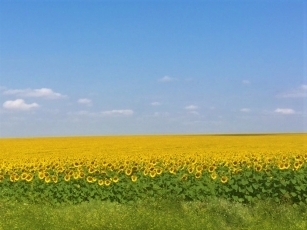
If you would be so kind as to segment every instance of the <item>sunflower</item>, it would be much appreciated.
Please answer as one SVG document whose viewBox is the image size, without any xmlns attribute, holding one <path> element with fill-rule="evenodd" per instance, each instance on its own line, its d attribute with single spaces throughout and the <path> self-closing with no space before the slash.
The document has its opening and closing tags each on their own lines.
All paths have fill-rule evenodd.
<svg viewBox="0 0 307 230">
<path fill-rule="evenodd" d="M 169 168 L 169 172 L 172 174 L 173 174 L 177 173 L 175 171 L 175 167 L 173 166 Z"/>
<path fill-rule="evenodd" d="M 300 168 L 301 164 L 299 162 L 295 162 L 293 166 L 295 170 L 298 170 Z"/>
<path fill-rule="evenodd" d="M 87 180 L 88 183 L 93 183 L 94 182 L 94 178 L 91 176 L 87 176 L 86 180 Z"/>
<path fill-rule="evenodd" d="M 192 166 L 188 167 L 188 173 L 191 174 L 193 173 L 194 169 L 194 167 L 190 167 Z"/>
<path fill-rule="evenodd" d="M 24 171 L 21 175 L 21 180 L 26 180 L 26 178 L 28 174 L 25 172 Z"/>
<path fill-rule="evenodd" d="M 259 164 L 258 164 L 255 166 L 255 170 L 258 172 L 260 172 L 262 170 L 262 166 Z"/>
<path fill-rule="evenodd" d="M 125 170 L 125 174 L 128 176 L 130 176 L 132 174 L 132 170 L 133 169 L 129 168 Z"/>
<path fill-rule="evenodd" d="M 284 170 L 285 168 L 285 164 L 283 162 L 279 162 L 278 164 L 278 168 L 281 170 Z"/>
<path fill-rule="evenodd" d="M 45 177 L 45 173 L 41 171 L 41 173 L 40 171 L 38 175 L 39 179 L 43 180 Z"/>
<path fill-rule="evenodd" d="M 150 177 L 154 178 L 156 175 L 156 171 L 154 170 L 152 171 L 150 171 Z"/>
<path fill-rule="evenodd" d="M 50 176 L 46 176 L 48 177 L 45 177 L 45 182 L 48 183 L 52 180 L 51 179 Z"/>
<path fill-rule="evenodd" d="M 226 176 L 222 176 L 221 179 L 222 184 L 223 183 L 227 183 L 228 181 L 228 177 Z"/>
<path fill-rule="evenodd" d="M 119 177 L 115 175 L 112 179 L 113 182 L 116 183 L 119 181 Z"/>
<path fill-rule="evenodd" d="M 58 181 L 58 176 L 54 175 L 51 177 L 51 178 L 54 183 L 57 183 Z"/>
<path fill-rule="evenodd" d="M 146 168 L 143 172 L 143 175 L 146 176 L 148 175 L 149 171 L 150 170 Z"/>
<path fill-rule="evenodd" d="M 201 165 L 197 165 L 199 166 L 196 166 L 195 170 L 197 171 L 195 172 L 200 172 L 204 169 L 203 168 Z"/>
<path fill-rule="evenodd" d="M 64 179 L 66 182 L 70 181 L 71 177 L 69 174 L 66 174 L 64 177 Z"/>
<path fill-rule="evenodd" d="M 11 174 L 10 176 L 10 180 L 11 182 L 15 182 L 15 174 Z"/>
<path fill-rule="evenodd" d="M 29 182 L 32 181 L 33 177 L 34 176 L 30 173 L 28 173 L 25 179 L 28 183 Z"/>
<path fill-rule="evenodd" d="M 161 175 L 163 171 L 162 168 L 161 169 L 160 167 L 156 169 L 156 171 L 157 175 Z"/>
<path fill-rule="evenodd" d="M 111 184 L 111 180 L 107 179 L 105 181 L 105 185 L 108 186 Z"/>
<path fill-rule="evenodd" d="M 79 179 L 79 172 L 77 171 L 76 170 L 73 174 L 73 178 L 76 180 L 77 179 Z"/>
<path fill-rule="evenodd" d="M 214 181 L 217 177 L 217 176 L 216 172 L 212 172 L 211 175 L 211 177 Z"/>
<path fill-rule="evenodd" d="M 103 186 L 105 182 L 104 181 L 103 179 L 99 179 L 98 182 L 99 185 L 102 186 Z"/>
<path fill-rule="evenodd" d="M 195 173 L 195 178 L 199 179 L 201 177 L 202 173 L 198 171 Z"/>
<path fill-rule="evenodd" d="M 85 176 L 84 172 L 81 172 L 80 170 L 79 174 L 79 178 L 84 178 Z"/>
<path fill-rule="evenodd" d="M 131 178 L 132 182 L 136 182 L 137 180 L 137 176 L 136 175 L 132 175 Z"/>
<path fill-rule="evenodd" d="M 289 162 L 285 162 L 284 164 L 284 168 L 287 169 L 289 169 L 290 165 L 290 163 Z"/>
<path fill-rule="evenodd" d="M 0 181 L 1 183 L 4 179 L 4 176 L 2 175 L 0 175 Z"/>
<path fill-rule="evenodd" d="M 94 167 L 89 167 L 88 169 L 88 173 L 91 174 L 92 174 L 96 171 Z"/>
<path fill-rule="evenodd" d="M 214 167 L 213 165 L 209 167 L 208 170 L 211 174 L 215 169 L 215 165 Z"/>
</svg>

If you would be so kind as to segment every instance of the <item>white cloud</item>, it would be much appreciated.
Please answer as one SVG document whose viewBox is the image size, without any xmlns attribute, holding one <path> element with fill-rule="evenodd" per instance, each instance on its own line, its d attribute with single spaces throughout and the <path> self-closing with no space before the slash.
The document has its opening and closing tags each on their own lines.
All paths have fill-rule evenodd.
<svg viewBox="0 0 307 230">
<path fill-rule="evenodd" d="M 28 110 L 39 107 L 40 106 L 36 103 L 27 104 L 23 99 L 17 99 L 13 101 L 9 100 L 3 103 L 3 108 L 11 110 Z"/>
<path fill-rule="evenodd" d="M 40 97 L 48 99 L 57 99 L 66 97 L 66 96 L 59 93 L 55 92 L 51 89 L 47 88 L 35 89 L 31 89 L 27 88 L 29 89 L 16 89 L 6 90 L 2 93 L 5 95 L 12 95 L 26 97 Z"/>
<path fill-rule="evenodd" d="M 159 102 L 152 102 L 151 105 L 156 106 L 158 106 L 162 104 Z"/>
<path fill-rule="evenodd" d="M 305 84 L 302 85 L 295 89 L 291 90 L 288 92 L 278 95 L 278 97 L 287 98 L 298 98 L 307 97 L 307 85 L 303 85 Z"/>
<path fill-rule="evenodd" d="M 168 117 L 170 114 L 167 112 L 155 112 L 154 115 L 154 117 Z"/>
<path fill-rule="evenodd" d="M 83 104 L 89 106 L 93 105 L 92 104 L 92 101 L 90 99 L 84 98 L 80 98 L 78 101 L 79 104 Z"/>
<path fill-rule="evenodd" d="M 168 76 L 164 76 L 164 77 L 159 79 L 158 81 L 161 82 L 170 82 L 175 80 L 176 79 Z"/>
<path fill-rule="evenodd" d="M 251 82 L 248 80 L 244 80 L 243 79 L 242 84 L 249 85 Z"/>
<path fill-rule="evenodd" d="M 195 110 L 199 108 L 198 106 L 192 105 L 188 105 L 190 106 L 186 106 L 185 109 L 188 110 Z"/>
<path fill-rule="evenodd" d="M 291 114 L 295 114 L 296 113 L 293 109 L 287 108 L 277 108 L 274 112 L 287 115 Z"/>
<path fill-rule="evenodd" d="M 190 111 L 189 114 L 198 115 L 200 114 L 196 111 Z"/>
<path fill-rule="evenodd" d="M 242 112 L 246 112 L 247 113 L 251 111 L 249 108 L 243 108 L 239 110 Z"/>
<path fill-rule="evenodd" d="M 125 109 L 123 110 L 114 110 L 104 111 L 100 113 L 103 115 L 111 116 L 115 115 L 118 115 L 129 116 L 133 114 L 134 112 L 133 110 L 129 109 Z"/>
</svg>

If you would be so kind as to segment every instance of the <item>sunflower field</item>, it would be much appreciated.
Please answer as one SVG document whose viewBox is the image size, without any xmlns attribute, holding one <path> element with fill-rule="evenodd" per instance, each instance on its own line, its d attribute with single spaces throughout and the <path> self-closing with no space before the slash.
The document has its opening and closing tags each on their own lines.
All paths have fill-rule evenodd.
<svg viewBox="0 0 307 230">
<path fill-rule="evenodd" d="M 179 135 L 72 137 L 20 138 L 0 138 L 0 199 L 12 200 L 24 202 L 57 204 L 66 203 L 75 204 L 92 200 L 113 201 L 121 203 L 129 203 L 144 199 L 172 198 L 190 201 L 200 201 L 212 197 L 218 197 L 231 201 L 250 203 L 260 199 L 270 199 L 278 202 L 307 203 L 307 134 L 269 134 L 264 135 Z"/>
</svg>

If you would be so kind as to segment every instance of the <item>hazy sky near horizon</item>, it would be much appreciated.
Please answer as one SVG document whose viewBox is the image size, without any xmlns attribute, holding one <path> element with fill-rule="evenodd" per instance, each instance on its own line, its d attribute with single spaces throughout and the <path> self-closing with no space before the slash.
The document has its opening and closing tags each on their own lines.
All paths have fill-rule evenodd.
<svg viewBox="0 0 307 230">
<path fill-rule="evenodd" d="M 198 133 L 248 133 L 271 132 L 307 132 L 307 0 L 247 1 L 240 0 L 228 1 L 62 1 L 6 1 L 0 0 L 0 137 L 41 136 L 141 134 Z"/>
</svg>

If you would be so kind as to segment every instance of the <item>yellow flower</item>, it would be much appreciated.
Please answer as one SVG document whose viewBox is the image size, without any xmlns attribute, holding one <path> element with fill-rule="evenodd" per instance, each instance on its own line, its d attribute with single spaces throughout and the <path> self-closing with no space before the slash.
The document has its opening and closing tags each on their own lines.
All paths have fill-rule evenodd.
<svg viewBox="0 0 307 230">
<path fill-rule="evenodd" d="M 193 173 L 194 169 L 194 167 L 190 167 L 192 166 L 188 167 L 188 173 L 191 173 L 189 174 Z"/>
<path fill-rule="evenodd" d="M 217 174 L 214 172 L 212 174 L 211 172 L 211 177 L 214 181 L 217 177 Z"/>
<path fill-rule="evenodd" d="M 129 168 L 125 170 L 125 174 L 128 176 L 130 176 L 132 174 L 132 170 L 133 169 Z"/>
<path fill-rule="evenodd" d="M 203 168 L 201 165 L 197 165 L 199 166 L 196 166 L 196 172 L 202 172 Z"/>
<path fill-rule="evenodd" d="M 105 181 L 105 185 L 108 186 L 111 184 L 111 180 L 107 179 Z"/>
<path fill-rule="evenodd" d="M 132 182 L 136 182 L 137 180 L 137 176 L 136 175 L 132 175 L 131 178 Z"/>
<path fill-rule="evenodd" d="M 228 181 L 228 177 L 226 176 L 222 176 L 221 179 L 222 184 L 223 183 L 227 183 Z"/>
<path fill-rule="evenodd" d="M 161 175 L 163 171 L 162 168 L 161 169 L 160 167 L 156 169 L 156 173 L 157 175 Z"/>
<path fill-rule="evenodd" d="M 48 183 L 52 180 L 51 179 L 50 176 L 46 176 L 45 178 L 45 182 Z"/>
<path fill-rule="evenodd" d="M 255 170 L 258 172 L 260 172 L 262 170 L 262 166 L 258 164 L 255 166 Z"/>
<path fill-rule="evenodd" d="M 26 180 L 26 178 L 28 174 L 24 172 L 21 174 L 21 180 Z"/>
<path fill-rule="evenodd" d="M 4 179 L 4 176 L 2 175 L 0 175 L 0 181 L 1 183 Z"/>
<path fill-rule="evenodd" d="M 94 178 L 91 176 L 87 176 L 86 180 L 87 180 L 88 183 L 93 183 L 94 182 Z"/>
<path fill-rule="evenodd" d="M 211 174 L 215 169 L 215 166 L 210 166 L 208 170 Z"/>
<path fill-rule="evenodd" d="M 301 166 L 302 165 L 298 162 L 295 162 L 293 166 L 295 170 L 298 170 Z"/>
<path fill-rule="evenodd" d="M 58 176 L 54 175 L 51 177 L 51 178 L 54 183 L 57 183 L 58 181 Z"/>
<path fill-rule="evenodd" d="M 98 182 L 99 185 L 102 186 L 104 185 L 104 180 L 103 179 L 99 179 Z"/>
<path fill-rule="evenodd" d="M 154 178 L 156 175 L 156 171 L 154 170 L 150 172 L 150 177 Z"/>
<path fill-rule="evenodd" d="M 45 173 L 41 171 L 40 173 L 39 171 L 38 177 L 39 175 L 39 179 L 43 180 L 45 177 Z"/>
<path fill-rule="evenodd" d="M 195 173 L 195 178 L 199 179 L 201 177 L 202 173 L 198 171 Z"/>
<path fill-rule="evenodd" d="M 112 179 L 113 182 L 116 183 L 119 181 L 119 177 L 118 176 L 114 176 Z"/>
<path fill-rule="evenodd" d="M 149 172 L 150 171 L 146 168 L 143 172 L 144 176 L 147 176 Z"/>
<path fill-rule="evenodd" d="M 64 179 L 66 182 L 70 181 L 71 177 L 69 174 L 66 174 L 64 177 Z"/>
</svg>

